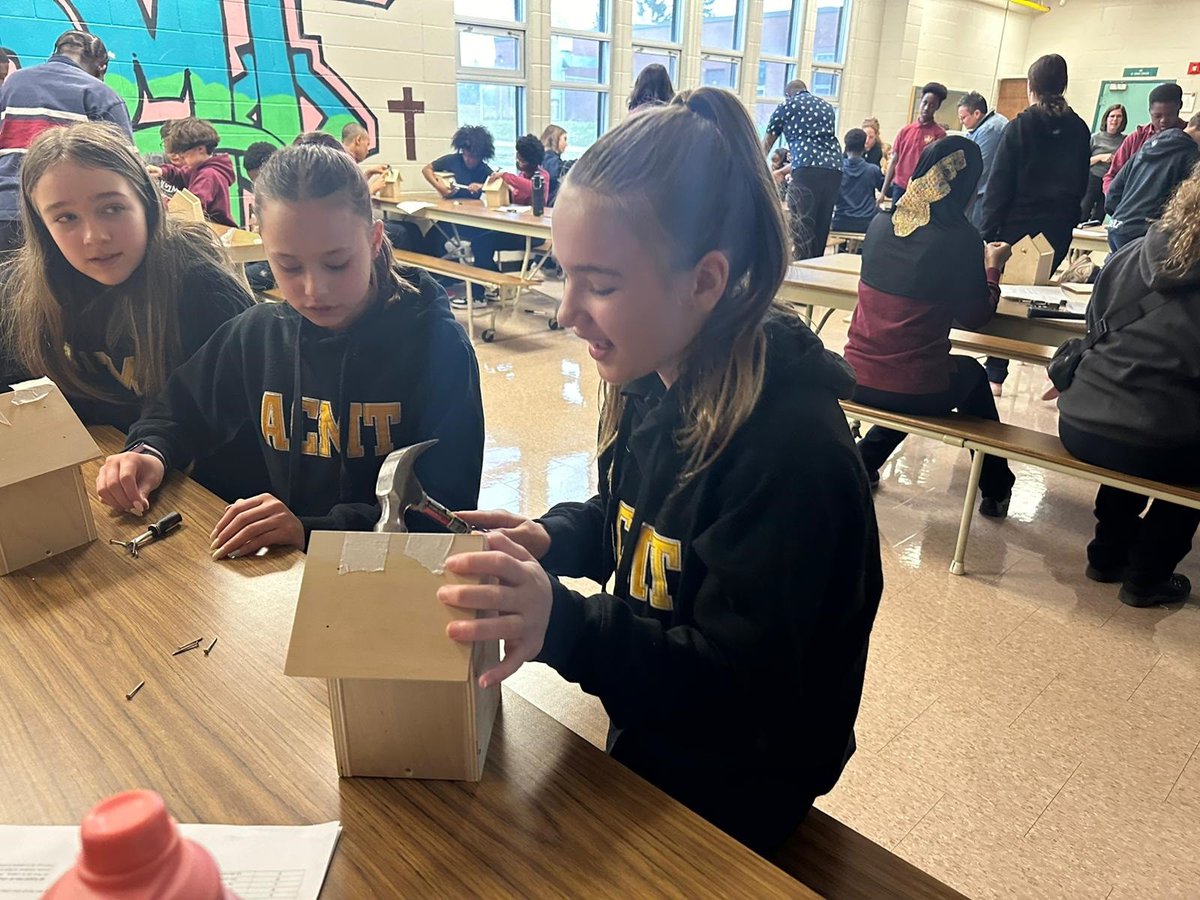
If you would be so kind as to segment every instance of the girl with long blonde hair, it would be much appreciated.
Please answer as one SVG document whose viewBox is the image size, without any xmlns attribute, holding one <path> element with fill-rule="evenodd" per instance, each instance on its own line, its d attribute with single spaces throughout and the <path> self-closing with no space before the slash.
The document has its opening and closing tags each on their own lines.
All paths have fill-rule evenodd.
<svg viewBox="0 0 1200 900">
<path fill-rule="evenodd" d="M 789 260 L 785 224 L 751 119 L 732 93 L 703 87 L 628 119 L 585 152 L 564 184 L 554 218 L 554 250 L 567 276 L 558 320 L 586 342 L 604 383 L 599 444 L 600 493 L 586 502 L 562 504 L 535 521 L 505 512 L 466 513 L 468 520 L 489 529 L 489 552 L 448 559 L 449 571 L 495 577 L 487 587 L 445 586 L 441 601 L 461 608 L 494 610 L 499 615 L 452 623 L 448 634 L 457 641 L 505 639 L 505 660 L 481 677 L 485 685 L 504 679 L 527 660 L 543 661 L 602 700 L 611 720 L 609 748 L 613 756 L 761 853 L 777 847 L 802 819 L 815 797 L 831 789 L 851 752 L 870 630 L 882 587 L 878 543 L 869 486 L 837 401 L 854 387 L 851 372 L 797 317 L 772 308 Z M 615 576 L 613 593 L 585 597 L 563 586 L 556 576 L 585 576 L 602 585 Z M 721 184 L 722 191 L 692 190 L 695 184 Z"/>
<path fill-rule="evenodd" d="M 32 144 L 22 164 L 20 202 L 25 244 L 3 271 L 3 337 L 9 362 L 0 376 L 7 381 L 46 376 L 55 381 L 87 424 L 111 424 L 124 430 L 139 416 L 143 401 L 160 391 L 171 372 L 193 354 L 222 323 L 252 305 L 245 283 L 235 275 L 213 233 L 205 225 L 183 224 L 166 215 L 158 192 L 127 137 L 112 126 L 93 122 L 48 130 Z"/>
</svg>

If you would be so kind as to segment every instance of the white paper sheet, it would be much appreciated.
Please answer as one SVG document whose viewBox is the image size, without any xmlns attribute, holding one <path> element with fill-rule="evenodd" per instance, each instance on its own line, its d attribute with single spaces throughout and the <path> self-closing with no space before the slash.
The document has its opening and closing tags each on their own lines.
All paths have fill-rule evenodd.
<svg viewBox="0 0 1200 900">
<path fill-rule="evenodd" d="M 309 826 L 240 826 L 201 824 L 180 824 L 182 834 L 207 848 L 215 858 L 226 886 L 243 900 L 317 900 L 341 830 L 340 821 Z M 38 900 L 42 893 L 74 863 L 79 851 L 78 826 L 28 826 L 0 825 L 0 897 L 4 900 Z"/>
<path fill-rule="evenodd" d="M 1068 299 L 1068 295 L 1057 285 L 1012 285 L 1000 284 L 1001 297 L 1006 299 L 1024 302 L 1035 300 L 1057 303 Z"/>
<path fill-rule="evenodd" d="M 405 201 L 397 204 L 397 209 L 407 215 L 413 215 L 425 209 L 432 208 L 435 204 L 421 201 Z"/>
</svg>

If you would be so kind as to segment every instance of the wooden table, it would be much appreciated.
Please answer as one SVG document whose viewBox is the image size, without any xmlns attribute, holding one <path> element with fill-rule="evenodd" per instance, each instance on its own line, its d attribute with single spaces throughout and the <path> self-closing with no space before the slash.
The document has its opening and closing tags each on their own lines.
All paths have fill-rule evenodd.
<svg viewBox="0 0 1200 900">
<path fill-rule="evenodd" d="M 836 254 L 793 264 L 778 295 L 779 300 L 793 304 L 852 311 L 857 303 L 858 272 L 862 257 L 852 254 Z M 1026 318 L 1026 304 L 1001 298 L 996 315 L 977 332 L 1038 345 L 1056 347 L 1069 338 L 1078 336 L 1086 331 L 1085 323 L 1080 321 Z"/>
<path fill-rule="evenodd" d="M 96 801 L 116 791 L 141 786 L 156 789 L 179 820 L 241 824 L 304 824 L 339 819 L 345 827 L 324 888 L 323 898 L 532 895 L 818 896 L 774 866 L 752 853 L 506 689 L 480 784 L 337 778 L 324 682 L 281 674 L 303 559 L 297 551 L 216 564 L 207 557 L 208 532 L 223 508 L 217 497 L 175 474 L 155 499 L 152 515 L 179 509 L 184 527 L 132 560 L 106 539 L 132 537 L 145 523 L 93 504 L 100 540 L 0 579 L 0 821 L 18 824 L 75 824 Z M 170 650 L 201 635 L 220 639 L 209 658 L 197 650 L 172 658 Z M 122 437 L 111 429 L 94 429 L 104 451 L 119 451 Z M 124 694 L 144 678 L 146 687 L 130 702 Z M 99 463 L 85 465 L 85 482 L 92 484 Z"/>
<path fill-rule="evenodd" d="M 535 216 L 530 212 L 503 212 L 499 210 L 485 208 L 481 200 L 424 200 L 429 206 L 408 214 L 399 208 L 401 203 L 414 202 L 406 197 L 395 201 L 378 199 L 374 201 L 382 211 L 404 216 L 460 226 L 477 227 L 522 236 L 533 240 L 548 241 L 551 237 L 552 208 L 547 208 L 543 216 Z"/>
<path fill-rule="evenodd" d="M 1070 248 L 1070 253 L 1101 252 L 1107 255 L 1110 251 L 1107 229 L 1103 227 L 1095 227 L 1091 228 L 1074 228 Z"/>
</svg>

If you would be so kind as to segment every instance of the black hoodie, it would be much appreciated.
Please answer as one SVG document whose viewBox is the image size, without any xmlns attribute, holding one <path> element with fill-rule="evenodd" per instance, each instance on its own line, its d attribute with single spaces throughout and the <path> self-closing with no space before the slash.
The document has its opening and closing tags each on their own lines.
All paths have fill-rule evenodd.
<svg viewBox="0 0 1200 900">
<path fill-rule="evenodd" d="M 553 579 L 553 606 L 540 659 L 602 700 L 611 721 L 609 747 L 614 757 L 747 844 L 766 853 L 796 827 L 814 797 L 832 789 L 854 748 L 853 727 L 861 696 L 868 640 L 883 585 L 871 490 L 837 400 L 852 395 L 854 373 L 795 317 L 769 318 L 765 385 L 754 411 L 718 458 L 698 475 L 680 485 L 685 460 L 673 437 L 681 422 L 677 395 L 652 374 L 625 386 L 627 403 L 615 444 L 599 457 L 601 493 L 587 502 L 557 505 L 541 519 L 553 541 L 542 563 L 553 575 L 587 577 L 603 585 L 615 573 L 615 594 L 582 597 Z"/>
<path fill-rule="evenodd" d="M 1137 447 L 1175 450 L 1200 446 L 1200 262 L 1184 273 L 1166 272 L 1163 264 L 1169 253 L 1167 237 L 1156 225 L 1144 237 L 1131 242 L 1109 257 L 1099 275 L 1088 309 L 1088 330 L 1095 331 L 1100 319 L 1155 294 L 1170 295 L 1169 301 L 1121 329 L 1109 333 L 1083 355 L 1069 388 L 1061 394 L 1058 404 L 1061 419 L 1077 430 Z"/>
<path fill-rule="evenodd" d="M 1175 187 L 1190 175 L 1195 164 L 1200 157 L 1200 147 L 1190 133 L 1179 129 L 1168 129 L 1151 138 L 1119 172 L 1112 182 L 1105 200 L 1105 211 L 1114 218 L 1109 228 L 1125 239 L 1123 243 L 1145 234 L 1151 221 L 1159 218 Z"/>
<path fill-rule="evenodd" d="M 285 502 L 304 525 L 306 538 L 312 530 L 370 530 L 379 518 L 374 482 L 384 458 L 392 450 L 436 437 L 440 441 L 417 462 L 416 472 L 428 494 L 455 509 L 475 508 L 479 489 L 484 434 L 478 370 L 473 350 L 451 314 L 442 289 L 423 272 L 408 270 L 402 274 L 421 290 L 402 292 L 388 303 L 378 303 L 344 332 L 335 333 L 313 325 L 286 304 L 262 304 L 223 325 L 190 361 L 181 367 L 129 432 L 127 447 L 143 441 L 164 453 L 169 466 L 181 467 L 227 442 L 247 423 L 254 427 L 269 481 L 260 488 Z M 432 524 L 410 516 L 409 528 L 433 531 Z"/>
<path fill-rule="evenodd" d="M 1065 256 L 1072 226 L 1078 221 L 1080 205 L 1088 184 L 1092 135 L 1081 118 L 1069 109 L 1062 115 L 1051 115 L 1032 105 L 1007 124 L 997 148 L 983 201 L 981 233 L 985 241 L 1006 240 L 1013 241 L 1026 234 L 1035 235 L 1044 231 L 1057 250 L 1066 236 L 1061 252 Z"/>
</svg>

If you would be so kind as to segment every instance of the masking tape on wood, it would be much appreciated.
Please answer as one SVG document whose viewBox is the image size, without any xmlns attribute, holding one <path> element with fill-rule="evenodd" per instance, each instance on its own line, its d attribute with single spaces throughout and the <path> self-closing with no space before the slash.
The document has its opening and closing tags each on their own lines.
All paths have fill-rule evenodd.
<svg viewBox="0 0 1200 900">
<path fill-rule="evenodd" d="M 337 574 L 342 575 L 358 572 L 380 572 L 386 569 L 391 536 L 386 533 L 376 533 L 366 532 L 345 534 Z"/>
<path fill-rule="evenodd" d="M 455 536 L 451 534 L 442 535 L 430 534 L 408 535 L 405 548 L 406 555 L 415 560 L 435 575 L 443 575 L 445 562 L 452 550 Z"/>
<path fill-rule="evenodd" d="M 38 402 L 50 394 L 57 387 L 49 378 L 40 378 L 12 385 L 13 395 L 11 402 L 12 407 Z"/>
</svg>

